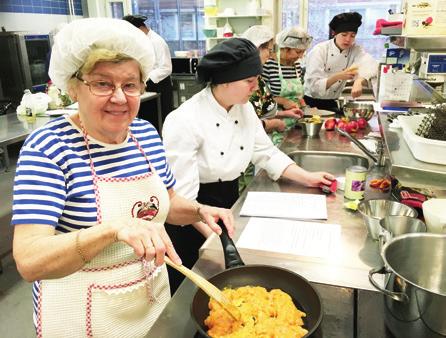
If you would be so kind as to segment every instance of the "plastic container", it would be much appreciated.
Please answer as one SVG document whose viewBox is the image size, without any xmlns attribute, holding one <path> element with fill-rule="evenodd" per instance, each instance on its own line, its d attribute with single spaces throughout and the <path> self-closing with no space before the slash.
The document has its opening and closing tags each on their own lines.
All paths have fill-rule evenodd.
<svg viewBox="0 0 446 338">
<path fill-rule="evenodd" d="M 446 141 L 434 140 L 421 137 L 415 134 L 425 115 L 424 113 L 419 115 L 409 116 L 399 116 L 398 119 L 403 131 L 403 136 L 410 150 L 415 158 L 421 161 L 430 163 L 446 165 Z"/>
<path fill-rule="evenodd" d="M 208 38 L 212 38 L 217 37 L 217 29 L 215 28 L 204 28 L 203 31 L 204 35 Z"/>
</svg>

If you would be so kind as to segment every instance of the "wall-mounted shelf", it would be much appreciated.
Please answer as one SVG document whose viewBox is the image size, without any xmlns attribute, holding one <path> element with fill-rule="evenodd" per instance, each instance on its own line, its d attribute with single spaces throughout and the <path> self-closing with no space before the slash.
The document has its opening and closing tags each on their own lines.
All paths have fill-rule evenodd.
<svg viewBox="0 0 446 338">
<path fill-rule="evenodd" d="M 231 37 L 213 37 L 211 38 L 207 38 L 207 40 L 212 40 L 210 41 L 217 40 L 224 40 L 233 38 Z M 238 36 L 234 36 L 232 37 L 236 37 Z"/>
<path fill-rule="evenodd" d="M 446 50 L 446 36 L 413 36 L 415 37 L 405 36 L 405 48 L 410 48 L 419 51 L 442 51 Z"/>
<path fill-rule="evenodd" d="M 218 19 L 223 18 L 221 19 L 230 18 L 247 18 L 260 17 L 258 18 L 265 17 L 269 17 L 272 15 L 268 14 L 237 14 L 235 15 L 222 15 L 210 16 L 206 16 L 207 18 L 212 19 Z"/>
</svg>

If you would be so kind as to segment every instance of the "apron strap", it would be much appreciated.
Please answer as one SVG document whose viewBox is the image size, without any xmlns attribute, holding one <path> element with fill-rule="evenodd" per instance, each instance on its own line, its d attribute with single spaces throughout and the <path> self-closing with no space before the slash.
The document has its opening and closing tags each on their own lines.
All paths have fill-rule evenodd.
<svg viewBox="0 0 446 338">
<path fill-rule="evenodd" d="M 145 158 L 147 162 L 152 173 L 156 173 L 156 169 L 155 168 L 150 161 L 146 155 L 145 151 L 144 151 L 140 145 L 140 144 L 137 139 L 130 130 L 128 132 L 130 136 L 135 143 L 137 147 L 142 154 Z"/>
</svg>

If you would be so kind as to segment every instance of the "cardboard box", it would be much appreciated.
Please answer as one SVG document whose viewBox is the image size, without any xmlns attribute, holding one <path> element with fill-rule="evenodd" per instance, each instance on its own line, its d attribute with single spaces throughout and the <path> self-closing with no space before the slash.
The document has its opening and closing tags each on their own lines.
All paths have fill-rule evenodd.
<svg viewBox="0 0 446 338">
<path fill-rule="evenodd" d="M 404 18 L 403 27 L 403 35 L 408 36 L 425 36 L 446 35 L 446 6 L 444 0 L 404 0 L 403 7 Z"/>
</svg>

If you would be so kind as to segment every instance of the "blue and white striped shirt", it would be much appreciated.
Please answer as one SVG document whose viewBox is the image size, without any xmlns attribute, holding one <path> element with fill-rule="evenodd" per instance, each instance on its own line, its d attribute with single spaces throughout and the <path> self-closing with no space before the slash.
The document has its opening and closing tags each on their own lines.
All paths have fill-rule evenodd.
<svg viewBox="0 0 446 338">
<path fill-rule="evenodd" d="M 68 120 L 63 117 L 50 122 L 32 133 L 25 142 L 20 153 L 14 185 L 12 225 L 23 224 L 46 224 L 54 226 L 57 232 L 67 232 L 94 225 L 97 221 L 97 213 L 89 157 L 81 131 Z M 89 137 L 90 149 L 96 172 L 100 176 L 105 175 L 111 177 L 127 177 L 146 173 L 150 169 L 145 159 L 131 138 L 120 144 L 104 144 Z M 168 189 L 174 186 L 175 180 L 166 159 L 163 144 L 155 128 L 147 121 L 135 119 L 129 128 L 142 147 L 150 161 Z"/>
<path fill-rule="evenodd" d="M 55 227 L 57 233 L 64 233 L 95 225 L 97 221 L 97 211 L 89 158 L 82 132 L 68 118 L 62 117 L 54 120 L 30 134 L 21 149 L 14 184 L 12 225 L 25 224 L 47 224 Z M 105 175 L 111 177 L 127 177 L 143 174 L 150 170 L 147 162 L 131 137 L 121 144 L 105 144 L 89 137 L 90 150 L 97 175 Z M 147 121 L 135 119 L 130 126 L 131 131 L 145 152 L 147 157 L 168 189 L 174 186 L 175 180 L 166 159 L 164 147 L 156 129 Z M 34 282 L 33 290 L 34 316 L 36 314 L 39 291 L 39 282 Z"/>
</svg>

